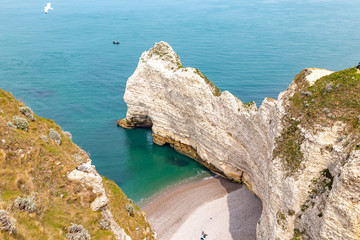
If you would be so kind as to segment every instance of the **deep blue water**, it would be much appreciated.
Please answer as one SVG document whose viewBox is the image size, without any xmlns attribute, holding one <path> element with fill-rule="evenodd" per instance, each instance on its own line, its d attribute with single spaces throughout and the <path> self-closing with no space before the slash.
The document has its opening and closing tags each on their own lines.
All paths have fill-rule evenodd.
<svg viewBox="0 0 360 240">
<path fill-rule="evenodd" d="M 159 0 L 149 1 L 139 0 L 127 1 L 104 0 L 52 1 L 54 9 L 46 16 L 43 11 L 46 1 L 33 0 L 25 1 L 0 0 L 0 88 L 10 91 L 34 110 L 38 115 L 55 120 L 65 130 L 69 130 L 73 135 L 73 140 L 91 155 L 93 161 L 100 173 L 114 180 L 128 196 L 137 202 L 159 191 L 168 185 L 194 177 L 208 175 L 206 170 L 193 161 L 175 152 L 168 147 L 160 147 L 152 144 L 151 131 L 140 129 L 127 131 L 116 127 L 115 121 L 125 116 L 126 106 L 122 98 L 127 78 L 133 73 L 142 52 L 149 49 L 158 41 L 167 41 L 179 55 L 184 66 L 197 67 L 222 90 L 228 90 L 245 102 L 253 100 L 259 105 L 265 97 L 277 97 L 278 93 L 286 88 L 296 74 L 306 67 L 317 67 L 338 70 L 354 66 L 360 61 L 359 47 L 360 35 L 360 6 L 353 1 L 324 1 L 256 0 L 252 1 L 236 0 Z M 119 46 L 112 45 L 113 39 L 122 42 Z"/>
</svg>

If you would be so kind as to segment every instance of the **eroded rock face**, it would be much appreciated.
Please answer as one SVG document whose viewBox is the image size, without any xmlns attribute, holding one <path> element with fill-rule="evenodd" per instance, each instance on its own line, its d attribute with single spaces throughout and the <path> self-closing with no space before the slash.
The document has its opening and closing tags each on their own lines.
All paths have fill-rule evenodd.
<svg viewBox="0 0 360 240">
<path fill-rule="evenodd" d="M 107 206 L 108 202 L 108 200 L 106 196 L 105 190 L 102 183 L 102 179 L 101 177 L 95 169 L 95 168 L 91 163 L 90 161 L 86 163 L 81 165 L 67 175 L 68 179 L 75 181 L 77 181 L 91 188 L 94 194 L 98 195 L 97 196 L 93 202 L 91 203 L 91 207 L 93 211 L 98 211 L 102 210 Z"/>
<path fill-rule="evenodd" d="M 281 93 L 277 100 L 266 98 L 258 109 L 255 104 L 245 104 L 227 91 L 221 92 L 197 69 L 182 66 L 179 57 L 167 43 L 159 42 L 152 49 L 143 53 L 134 74 L 128 79 L 124 99 L 128 107 L 126 118 L 119 124 L 123 127 L 136 127 L 136 124 L 126 126 L 127 122 L 131 123 L 146 122 L 148 127 L 151 119 L 154 142 L 161 145 L 168 143 L 177 150 L 195 159 L 213 171 L 236 181 L 241 181 L 261 199 L 263 204 L 263 212 L 257 227 L 257 239 L 290 239 L 295 236 L 314 239 L 356 239 L 360 237 L 359 226 L 360 203 L 358 197 L 360 183 L 359 160 L 358 154 L 353 148 L 356 137 L 349 135 L 339 141 L 339 137 L 346 131 L 345 125 L 340 121 L 326 128 L 315 127 L 311 129 L 295 125 L 301 136 L 300 148 L 302 160 L 300 168 L 290 173 L 279 156 L 275 157 L 274 152 L 284 129 L 288 127 L 283 120 L 289 115 L 290 99 L 299 88 L 305 84 L 312 85 L 321 77 L 331 74 L 330 70 L 309 68 L 304 71 L 294 80 L 287 90 Z M 298 119 L 290 119 L 296 123 Z M 319 184 L 319 180 L 327 182 Z"/>
<path fill-rule="evenodd" d="M 93 211 L 102 211 L 106 219 L 109 223 L 110 229 L 114 234 L 117 240 L 132 240 L 125 232 L 116 222 L 113 217 L 110 211 L 107 207 L 109 201 L 106 195 L 106 193 L 102 183 L 102 179 L 98 172 L 95 170 L 95 166 L 90 164 L 92 160 L 88 159 L 88 162 L 81 165 L 67 175 L 67 178 L 73 181 L 76 181 L 91 188 L 93 192 L 97 196 L 90 205 Z"/>
</svg>

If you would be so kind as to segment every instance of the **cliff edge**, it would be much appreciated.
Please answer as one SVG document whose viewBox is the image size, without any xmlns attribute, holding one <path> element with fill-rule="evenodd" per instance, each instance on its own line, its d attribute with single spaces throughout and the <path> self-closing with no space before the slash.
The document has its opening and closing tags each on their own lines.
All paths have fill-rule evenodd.
<svg viewBox="0 0 360 240">
<path fill-rule="evenodd" d="M 62 130 L 54 121 L 39 117 L 33 113 L 31 109 L 15 99 L 11 94 L 0 89 L 0 239 L 116 239 L 120 240 L 155 239 L 154 234 L 142 211 L 128 199 L 118 186 L 112 181 L 99 175 L 95 168 L 92 164 L 88 154 L 72 142 L 70 133 Z"/>
<path fill-rule="evenodd" d="M 197 69 L 182 66 L 179 57 L 167 43 L 161 41 L 141 56 L 134 74 L 128 79 L 124 99 L 128 107 L 126 118 L 117 122 L 124 128 L 151 127 L 153 132 L 153 141 L 160 145 L 168 144 L 178 151 L 191 157 L 213 171 L 235 181 L 242 182 L 262 200 L 263 207 L 262 214 L 257 226 L 257 239 L 360 239 L 360 203 L 358 195 L 360 188 L 360 154 L 359 147 L 360 99 L 360 77 L 353 68 L 334 73 L 330 70 L 310 68 L 304 70 L 297 75 L 291 85 L 275 99 L 266 98 L 258 109 L 254 102 L 244 103 L 227 91 L 222 92 Z"/>
</svg>

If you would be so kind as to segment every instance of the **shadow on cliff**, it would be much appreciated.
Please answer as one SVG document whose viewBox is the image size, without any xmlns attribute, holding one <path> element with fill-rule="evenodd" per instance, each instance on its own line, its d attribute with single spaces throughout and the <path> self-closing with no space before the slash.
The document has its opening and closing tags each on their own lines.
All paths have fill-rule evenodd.
<svg viewBox="0 0 360 240">
<path fill-rule="evenodd" d="M 234 240 L 249 240 L 256 239 L 256 227 L 257 223 L 260 218 L 262 211 L 262 203 L 260 199 L 247 189 L 245 185 L 240 185 L 236 183 L 231 182 L 226 179 L 222 179 L 221 183 L 228 193 L 227 202 L 230 214 L 229 215 L 229 230 Z"/>
</svg>

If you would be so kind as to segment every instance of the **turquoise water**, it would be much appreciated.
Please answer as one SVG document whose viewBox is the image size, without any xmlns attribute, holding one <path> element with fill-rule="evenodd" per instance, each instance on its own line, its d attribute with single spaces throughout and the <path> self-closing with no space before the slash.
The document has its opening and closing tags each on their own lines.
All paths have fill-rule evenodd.
<svg viewBox="0 0 360 240">
<path fill-rule="evenodd" d="M 122 98 L 127 78 L 133 73 L 142 52 L 149 49 L 158 41 L 167 41 L 179 55 L 184 65 L 198 68 L 222 90 L 228 90 L 246 102 L 253 100 L 259 105 L 265 97 L 276 97 L 280 91 L 284 90 L 296 74 L 306 67 L 317 67 L 338 70 L 356 65 L 360 61 L 359 46 L 360 6 L 352 1 L 315 1 L 265 0 L 243 1 L 216 0 L 172 1 L 161 0 L 147 1 L 140 0 L 126 1 L 104 0 L 52 1 L 54 9 L 46 16 L 43 11 L 46 1 L 33 0 L 27 1 L 0 0 L 0 87 L 11 92 L 28 105 L 39 115 L 53 119 L 65 129 L 73 133 L 73 140 L 91 155 L 93 161 L 100 173 L 114 180 L 128 196 L 137 202 L 159 191 L 169 185 L 192 178 L 210 175 L 206 170 L 193 161 L 175 152 L 168 147 L 160 147 L 153 144 L 150 130 L 126 130 L 116 127 L 115 121 L 125 116 L 126 106 Z M 113 39 L 122 42 L 117 47 L 112 44 Z"/>
</svg>

